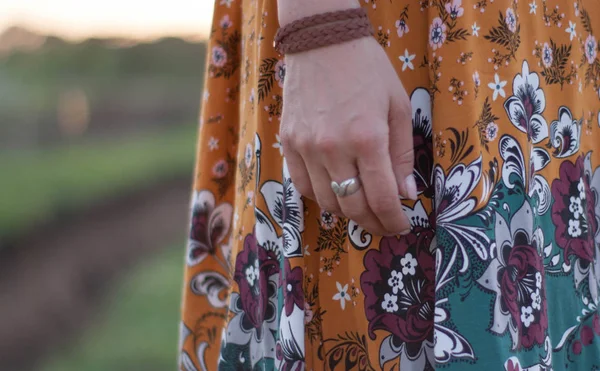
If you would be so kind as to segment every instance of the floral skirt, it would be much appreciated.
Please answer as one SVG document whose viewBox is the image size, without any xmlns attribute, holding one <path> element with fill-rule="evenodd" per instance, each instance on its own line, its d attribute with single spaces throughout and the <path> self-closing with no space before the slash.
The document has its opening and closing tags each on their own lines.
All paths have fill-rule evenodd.
<svg viewBox="0 0 600 371">
<path fill-rule="evenodd" d="M 600 316 L 598 311 L 600 274 L 600 58 L 600 1 L 588 0 L 361 0 L 376 30 L 376 38 L 387 53 L 411 98 L 418 200 L 403 203 L 413 227 L 408 236 L 382 237 L 369 234 L 354 222 L 320 210 L 317 204 L 299 195 L 287 172 L 278 133 L 282 109 L 282 88 L 286 70 L 284 58 L 274 51 L 272 40 L 278 27 L 276 0 L 218 0 L 215 5 L 202 110 L 186 263 L 181 329 L 180 369 L 186 371 L 215 370 L 382 370 L 419 371 L 443 368 L 450 370 L 600 370 Z"/>
</svg>

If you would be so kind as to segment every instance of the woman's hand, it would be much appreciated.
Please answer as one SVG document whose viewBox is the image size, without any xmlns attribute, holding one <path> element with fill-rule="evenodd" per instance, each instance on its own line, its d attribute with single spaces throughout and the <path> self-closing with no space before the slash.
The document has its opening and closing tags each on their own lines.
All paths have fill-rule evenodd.
<svg viewBox="0 0 600 371">
<path fill-rule="evenodd" d="M 383 235 L 406 233 L 410 230 L 410 224 L 402 209 L 399 195 L 416 200 L 417 192 L 413 174 L 413 158 L 412 125 L 410 101 L 392 65 L 381 46 L 372 38 L 362 38 L 350 42 L 286 56 L 286 78 L 284 84 L 284 104 L 281 128 L 283 148 L 292 180 L 300 193 L 309 198 L 316 200 L 323 209 L 353 220 L 371 233 Z M 331 181 L 341 182 L 357 175 L 363 184 L 359 191 L 345 197 L 338 197 L 331 189 Z"/>
</svg>

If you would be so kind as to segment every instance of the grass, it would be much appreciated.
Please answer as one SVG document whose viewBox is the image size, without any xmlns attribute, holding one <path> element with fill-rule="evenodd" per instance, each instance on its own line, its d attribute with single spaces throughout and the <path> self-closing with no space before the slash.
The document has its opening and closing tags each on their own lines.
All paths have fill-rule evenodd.
<svg viewBox="0 0 600 371">
<path fill-rule="evenodd" d="M 182 244 L 167 250 L 137 267 L 124 279 L 107 304 L 107 309 L 100 320 L 88 328 L 79 341 L 71 345 L 70 349 L 49 360 L 39 368 L 39 371 L 127 371 L 135 370 L 154 371 L 172 370 L 176 368 L 180 295 L 183 270 Z"/>
<path fill-rule="evenodd" d="M 120 138 L 116 140 L 83 144 L 38 151 L 18 152 L 0 152 L 0 238 L 24 232 L 33 225 L 64 212 L 70 212 L 107 197 L 134 189 L 141 185 L 191 173 L 194 159 L 196 127 L 191 125 L 174 128 L 167 132 L 148 133 L 135 138 Z"/>
</svg>

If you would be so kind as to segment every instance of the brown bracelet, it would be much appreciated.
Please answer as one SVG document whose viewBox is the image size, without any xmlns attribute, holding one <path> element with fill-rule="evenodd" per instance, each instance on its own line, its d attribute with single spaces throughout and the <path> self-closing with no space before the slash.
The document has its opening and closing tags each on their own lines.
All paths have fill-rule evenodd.
<svg viewBox="0 0 600 371">
<path fill-rule="evenodd" d="M 288 24 L 278 30 L 275 36 L 274 42 L 274 46 L 277 51 L 283 54 L 291 54 L 340 43 L 367 36 L 372 36 L 374 32 L 365 10 L 361 8 L 354 8 L 341 11 L 331 12 L 320 14 L 299 19 Z"/>
</svg>

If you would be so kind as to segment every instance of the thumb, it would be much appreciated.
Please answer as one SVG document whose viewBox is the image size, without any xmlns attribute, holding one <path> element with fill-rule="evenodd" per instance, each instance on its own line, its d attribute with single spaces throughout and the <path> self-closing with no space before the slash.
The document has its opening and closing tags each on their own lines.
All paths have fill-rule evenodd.
<svg viewBox="0 0 600 371">
<path fill-rule="evenodd" d="M 415 178 L 413 174 L 414 161 L 413 140 L 412 109 L 408 97 L 401 86 L 402 92 L 391 97 L 389 115 L 389 135 L 390 155 L 395 176 L 397 181 L 399 194 L 403 197 L 413 200 L 417 200 L 417 188 Z"/>
</svg>

